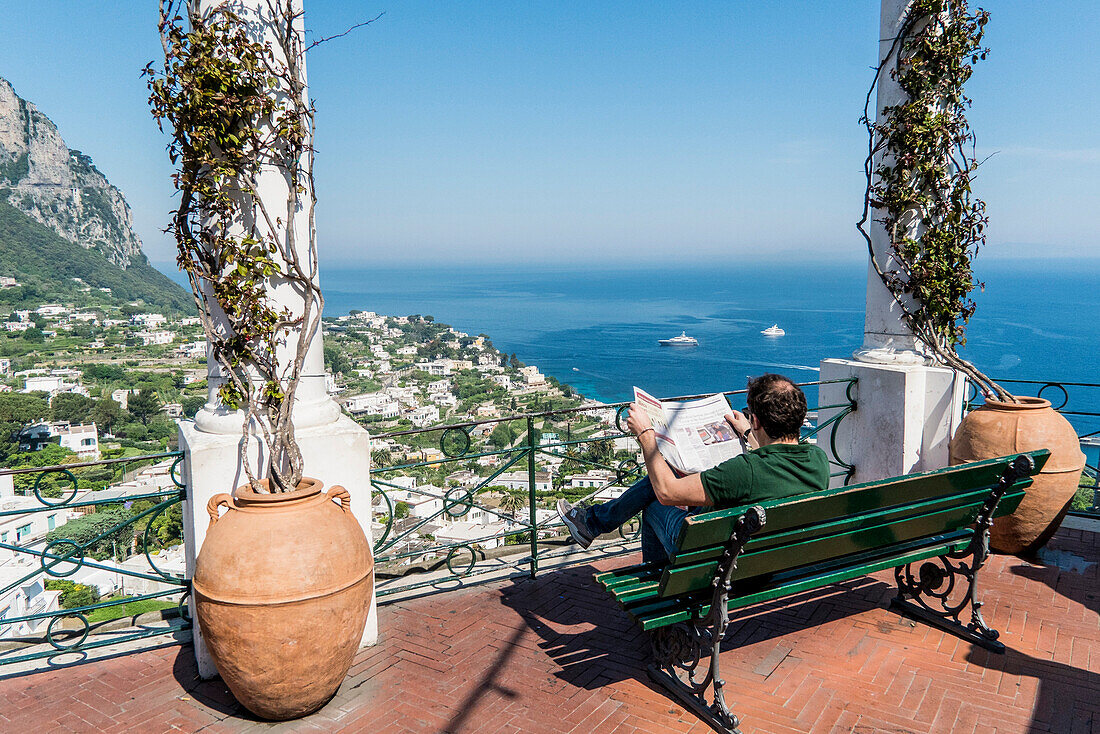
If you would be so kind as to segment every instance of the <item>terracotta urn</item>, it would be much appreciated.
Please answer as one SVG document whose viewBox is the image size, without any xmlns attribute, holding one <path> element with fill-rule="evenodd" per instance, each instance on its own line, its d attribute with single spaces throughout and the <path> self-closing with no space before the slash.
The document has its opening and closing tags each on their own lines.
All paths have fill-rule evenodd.
<svg viewBox="0 0 1100 734">
<path fill-rule="evenodd" d="M 1017 403 L 987 400 L 985 405 L 969 413 L 963 420 L 950 443 L 950 461 L 952 465 L 1044 448 L 1051 450 L 1051 456 L 1015 512 L 997 519 L 991 531 L 991 547 L 998 552 L 1020 555 L 1032 555 L 1047 542 L 1061 523 L 1076 492 L 1086 459 L 1081 449 L 1077 434 L 1068 421 L 1052 408 L 1048 400 L 1031 397 L 1019 397 Z"/>
<path fill-rule="evenodd" d="M 345 678 L 361 639 L 373 587 L 373 558 L 364 532 L 350 511 L 350 494 L 339 485 L 322 494 L 322 482 L 304 477 L 295 492 L 260 494 L 247 485 L 230 494 L 215 495 L 208 504 L 211 523 L 197 560 L 191 587 L 195 617 L 220 676 L 238 701 L 251 712 L 264 719 L 283 720 L 304 716 L 324 706 Z M 219 518 L 221 505 L 229 510 Z"/>
</svg>

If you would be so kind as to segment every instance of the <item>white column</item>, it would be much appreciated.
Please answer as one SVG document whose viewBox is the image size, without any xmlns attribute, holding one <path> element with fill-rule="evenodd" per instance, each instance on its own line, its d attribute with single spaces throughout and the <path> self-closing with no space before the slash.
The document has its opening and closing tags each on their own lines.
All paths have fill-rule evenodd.
<svg viewBox="0 0 1100 734">
<path fill-rule="evenodd" d="M 371 540 L 370 442 L 368 432 L 344 414 L 327 393 L 323 359 L 322 335 L 319 329 L 291 335 L 277 355 L 282 365 L 288 365 L 300 339 L 307 339 L 309 344 L 293 409 L 296 437 L 304 459 L 304 474 L 324 482 L 326 490 L 339 483 L 351 492 L 353 513 Z M 183 505 L 187 572 L 191 575 L 209 523 L 205 508 L 210 497 L 248 483 L 239 458 L 239 447 L 243 434 L 243 413 L 226 409 L 218 400 L 218 387 L 225 381 L 215 359 L 208 353 L 208 401 L 192 421 L 179 422 L 180 448 L 185 451 L 184 478 L 189 492 Z M 280 48 L 272 41 L 274 29 L 267 0 L 233 0 L 233 10 L 253 22 L 249 25 L 257 40 L 267 42 L 279 60 Z M 261 171 L 257 190 L 272 215 L 286 217 L 288 189 L 286 177 L 273 166 Z M 272 279 L 269 286 L 272 299 L 296 313 L 302 313 L 305 294 L 285 279 Z M 303 207 L 294 217 L 298 253 L 308 271 L 312 265 L 308 260 L 309 216 Z M 196 623 L 193 630 L 195 651 L 200 677 L 209 678 L 217 674 Z M 376 600 L 372 594 L 371 607 L 361 644 L 374 644 L 377 639 Z M 264 447 L 255 441 L 248 447 L 253 467 L 261 466 L 266 457 Z M 223 4 L 225 0 L 194 0 L 200 14 Z M 296 31 L 303 34 L 303 20 L 299 14 Z M 295 9 L 301 11 L 301 0 L 295 0 Z M 305 80 L 304 58 L 299 68 Z"/>
<path fill-rule="evenodd" d="M 867 280 L 864 344 L 854 356 L 859 361 L 890 364 L 929 364 L 924 346 L 912 333 L 902 318 L 902 310 L 875 270 L 869 258 Z M 911 0 L 881 0 L 879 43 L 879 59 L 890 57 L 880 70 L 877 84 L 876 117 L 881 119 L 885 107 L 897 105 L 905 101 L 906 95 L 889 73 L 897 63 L 897 48 L 891 53 L 893 42 L 900 31 Z M 874 260 L 885 273 L 897 268 L 890 247 L 890 236 L 883 224 L 878 221 L 885 213 L 879 209 L 873 209 L 867 226 L 871 238 Z M 881 152 L 873 164 L 873 171 L 884 161 Z"/>
<path fill-rule="evenodd" d="M 826 427 L 817 437 L 819 445 L 836 458 L 857 468 L 851 482 L 856 483 L 948 466 L 948 443 L 961 417 L 966 381 L 952 370 L 935 364 L 928 351 L 905 324 L 900 307 L 868 261 L 864 343 L 851 360 L 828 359 L 821 362 L 821 381 L 857 379 L 852 391 L 858 408 L 835 426 Z M 879 59 L 886 57 L 900 31 L 911 0 L 881 0 Z M 880 70 L 877 89 L 877 116 L 882 117 L 884 107 L 898 105 L 906 96 L 889 73 L 896 64 L 897 48 Z M 889 233 L 878 220 L 884 213 L 875 209 L 868 224 L 875 260 L 884 272 L 893 268 Z M 821 385 L 819 405 L 845 404 L 847 382 Z M 841 408 L 819 410 L 819 422 L 823 423 L 837 414 Z"/>
</svg>

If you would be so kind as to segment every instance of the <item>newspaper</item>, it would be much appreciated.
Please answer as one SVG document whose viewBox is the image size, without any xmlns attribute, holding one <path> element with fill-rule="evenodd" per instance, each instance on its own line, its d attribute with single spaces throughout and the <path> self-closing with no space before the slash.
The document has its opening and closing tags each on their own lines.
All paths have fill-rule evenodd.
<svg viewBox="0 0 1100 734">
<path fill-rule="evenodd" d="M 634 386 L 635 403 L 646 413 L 652 423 L 659 450 L 672 467 L 684 474 L 700 472 L 742 453 L 741 443 L 725 417 L 731 410 L 724 396 L 719 394 L 692 401 L 661 401 Z"/>
</svg>

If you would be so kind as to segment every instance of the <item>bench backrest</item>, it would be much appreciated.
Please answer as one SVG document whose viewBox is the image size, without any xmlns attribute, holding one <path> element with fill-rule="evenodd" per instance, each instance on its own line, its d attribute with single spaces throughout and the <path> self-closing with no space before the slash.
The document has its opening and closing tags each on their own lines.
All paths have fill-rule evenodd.
<svg viewBox="0 0 1100 734">
<path fill-rule="evenodd" d="M 732 578 L 741 582 L 777 572 L 827 562 L 847 556 L 909 543 L 915 540 L 964 531 L 973 524 L 992 489 L 1018 454 L 938 470 L 758 503 L 766 512 L 766 525 L 745 545 Z M 678 596 L 709 589 L 738 518 L 748 510 L 748 506 L 692 515 L 685 520 L 678 537 L 677 548 L 661 578 L 659 593 L 660 597 Z M 1033 480 L 1029 476 L 1018 479 L 1006 492 L 997 507 L 996 517 L 1014 511 Z M 1049 456 L 1048 450 L 1030 452 L 1037 474 Z"/>
</svg>

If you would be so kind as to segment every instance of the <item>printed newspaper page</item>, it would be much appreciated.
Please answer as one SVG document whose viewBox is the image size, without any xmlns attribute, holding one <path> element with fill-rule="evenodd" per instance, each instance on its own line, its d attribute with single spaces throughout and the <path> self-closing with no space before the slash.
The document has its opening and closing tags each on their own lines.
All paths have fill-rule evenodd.
<svg viewBox="0 0 1100 734">
<path fill-rule="evenodd" d="M 653 425 L 658 448 L 669 463 L 681 473 L 698 473 L 742 453 L 740 442 L 724 416 L 731 411 L 725 398 L 719 394 L 697 400 L 681 402 L 671 401 L 660 401 L 639 388 L 634 386 L 635 402 L 647 415 Z"/>
</svg>

